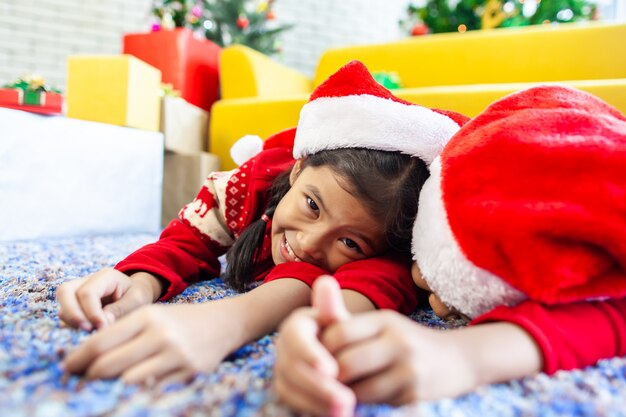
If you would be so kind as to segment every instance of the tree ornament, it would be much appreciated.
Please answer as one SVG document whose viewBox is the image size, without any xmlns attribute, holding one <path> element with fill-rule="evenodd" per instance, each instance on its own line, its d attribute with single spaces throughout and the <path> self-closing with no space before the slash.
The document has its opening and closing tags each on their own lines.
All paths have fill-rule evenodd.
<svg viewBox="0 0 626 417">
<path fill-rule="evenodd" d="M 241 29 L 246 29 L 250 24 L 250 23 L 249 19 L 245 16 L 243 16 L 243 15 L 239 17 L 236 22 L 237 26 Z"/>
<path fill-rule="evenodd" d="M 485 6 L 481 19 L 481 29 L 490 29 L 494 28 L 499 27 L 506 18 L 510 17 L 510 14 L 508 14 L 504 11 L 502 6 L 502 2 L 498 0 L 489 0 Z"/>
<path fill-rule="evenodd" d="M 429 29 L 427 25 L 423 23 L 417 23 L 412 27 L 411 31 L 411 35 L 414 36 L 418 36 L 425 35 L 429 33 Z"/>
</svg>

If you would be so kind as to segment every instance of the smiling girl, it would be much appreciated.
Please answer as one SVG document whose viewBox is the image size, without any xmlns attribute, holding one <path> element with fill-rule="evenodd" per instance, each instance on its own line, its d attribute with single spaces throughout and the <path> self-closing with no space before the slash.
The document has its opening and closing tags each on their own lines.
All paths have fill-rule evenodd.
<svg viewBox="0 0 626 417">
<path fill-rule="evenodd" d="M 122 377 L 129 384 L 155 380 L 184 381 L 200 371 L 210 371 L 229 354 L 242 345 L 275 330 L 292 310 L 309 304 L 312 283 L 321 275 L 332 274 L 339 284 L 344 302 L 352 313 L 382 308 L 408 313 L 417 306 L 417 293 L 410 274 L 410 242 L 420 190 L 428 175 L 427 165 L 466 119 L 460 115 L 421 107 L 401 100 L 376 83 L 362 64 L 356 61 L 346 65 L 317 88 L 302 111 L 297 129 L 285 131 L 265 141 L 264 150 L 234 171 L 210 174 L 198 195 L 162 233 L 158 241 L 137 250 L 114 267 L 62 285 L 58 291 L 61 321 L 86 330 L 100 330 L 67 356 L 63 364 L 68 371 L 94 378 Z M 240 296 L 193 305 L 147 305 L 158 300 L 164 301 L 182 292 L 191 283 L 220 276 L 219 255 L 227 253 L 226 283 L 239 290 L 246 290 L 253 281 L 263 283 Z"/>
</svg>

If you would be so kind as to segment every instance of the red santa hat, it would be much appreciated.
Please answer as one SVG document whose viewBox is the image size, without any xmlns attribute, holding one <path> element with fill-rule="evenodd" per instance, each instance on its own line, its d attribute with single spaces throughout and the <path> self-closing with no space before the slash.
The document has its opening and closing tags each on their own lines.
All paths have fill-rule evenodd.
<svg viewBox="0 0 626 417">
<path fill-rule="evenodd" d="M 473 318 L 499 305 L 514 305 L 528 298 L 551 304 L 598 298 L 626 296 L 626 118 L 618 111 L 590 94 L 555 85 L 535 87 L 506 97 L 496 102 L 467 124 L 454 136 L 431 166 L 431 175 L 422 191 L 414 230 L 413 251 L 424 278 L 443 302 Z"/>
<path fill-rule="evenodd" d="M 313 92 L 308 103 L 301 110 L 295 138 L 294 157 L 299 158 L 322 150 L 344 148 L 364 148 L 388 151 L 397 151 L 420 158 L 428 164 L 439 154 L 447 142 L 468 119 L 464 116 L 457 113 L 423 107 L 397 98 L 388 90 L 375 81 L 365 66 L 360 61 L 351 61 L 332 75 Z"/>
<path fill-rule="evenodd" d="M 459 113 L 423 107 L 396 97 L 388 90 L 375 81 L 364 64 L 358 61 L 351 61 L 336 72 L 314 90 L 308 103 L 303 106 L 297 127 L 282 132 L 269 138 L 263 143 L 260 138 L 245 136 L 231 148 L 231 156 L 239 165 L 263 149 L 277 146 L 275 136 L 279 136 L 280 146 L 285 146 L 291 141 L 293 145 L 293 156 L 297 159 L 322 150 L 346 148 L 364 148 L 387 151 L 397 151 L 420 158 L 429 165 L 441 151 L 447 142 L 469 118 Z"/>
</svg>

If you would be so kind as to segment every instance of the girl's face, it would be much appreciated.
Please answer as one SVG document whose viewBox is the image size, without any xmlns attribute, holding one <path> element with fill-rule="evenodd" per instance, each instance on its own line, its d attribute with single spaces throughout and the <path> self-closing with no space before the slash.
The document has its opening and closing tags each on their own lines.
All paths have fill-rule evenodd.
<svg viewBox="0 0 626 417">
<path fill-rule="evenodd" d="M 371 216 L 363 203 L 341 186 L 333 170 L 325 166 L 300 168 L 300 162 L 296 162 L 290 177 L 291 188 L 277 206 L 272 222 L 272 257 L 275 264 L 303 261 L 315 265 L 333 273 L 341 266 L 347 263 L 381 254 L 386 248 L 383 228 L 379 221 Z"/>
</svg>

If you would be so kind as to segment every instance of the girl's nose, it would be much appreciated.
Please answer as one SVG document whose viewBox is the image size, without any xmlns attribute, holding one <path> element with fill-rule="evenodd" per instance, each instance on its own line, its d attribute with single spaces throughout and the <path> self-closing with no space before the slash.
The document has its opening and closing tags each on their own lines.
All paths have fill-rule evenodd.
<svg viewBox="0 0 626 417">
<path fill-rule="evenodd" d="M 302 231 L 298 234 L 298 238 L 299 248 L 305 261 L 310 261 L 319 262 L 323 255 L 323 234 L 319 233 L 319 231 L 311 230 Z"/>
</svg>

